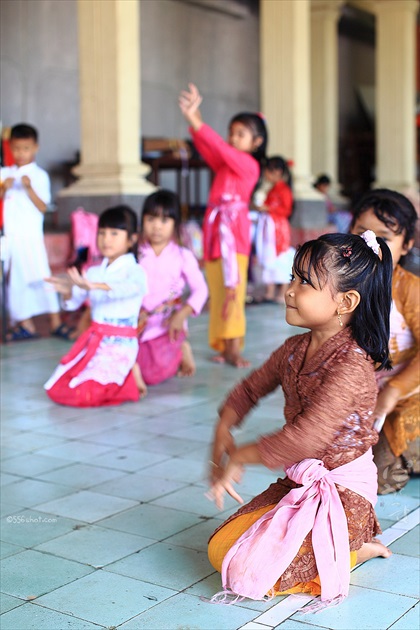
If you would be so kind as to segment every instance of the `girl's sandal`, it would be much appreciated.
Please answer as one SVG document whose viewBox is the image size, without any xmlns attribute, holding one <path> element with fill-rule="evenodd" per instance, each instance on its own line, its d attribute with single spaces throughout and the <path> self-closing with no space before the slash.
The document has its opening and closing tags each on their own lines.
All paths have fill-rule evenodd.
<svg viewBox="0 0 420 630">
<path fill-rule="evenodd" d="M 71 341 L 75 341 L 75 338 L 72 337 L 72 335 L 75 331 L 75 328 L 71 327 L 64 323 L 62 323 L 59 327 L 54 330 L 50 332 L 50 335 L 64 340 Z"/>
<path fill-rule="evenodd" d="M 26 340 L 37 339 L 41 336 L 37 333 L 33 333 L 28 330 L 21 325 L 18 325 L 10 331 L 6 336 L 6 341 L 21 341 Z"/>
</svg>

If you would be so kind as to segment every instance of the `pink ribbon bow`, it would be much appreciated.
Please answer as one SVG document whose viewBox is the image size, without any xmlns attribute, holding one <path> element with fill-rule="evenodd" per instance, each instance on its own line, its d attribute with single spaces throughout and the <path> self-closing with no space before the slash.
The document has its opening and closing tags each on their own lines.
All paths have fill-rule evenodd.
<svg viewBox="0 0 420 630">
<path fill-rule="evenodd" d="M 374 506 L 377 501 L 377 469 L 373 462 L 372 450 L 370 448 L 366 453 L 349 463 L 329 471 L 319 459 L 306 459 L 288 468 L 286 472 L 289 478 L 303 486 L 292 490 L 271 510 L 265 514 L 244 533 L 229 550 L 224 559 L 222 567 L 223 595 L 229 594 L 256 599 L 262 599 L 271 592 L 277 581 L 297 555 L 305 537 L 312 529 L 312 544 L 321 584 L 321 601 L 324 606 L 338 603 L 348 595 L 350 576 L 350 556 L 347 519 L 335 484 L 351 489 L 366 499 Z"/>
</svg>

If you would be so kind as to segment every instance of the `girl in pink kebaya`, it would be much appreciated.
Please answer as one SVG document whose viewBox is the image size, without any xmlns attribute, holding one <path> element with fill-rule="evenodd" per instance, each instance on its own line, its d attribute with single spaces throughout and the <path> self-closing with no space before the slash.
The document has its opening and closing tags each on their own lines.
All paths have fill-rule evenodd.
<svg viewBox="0 0 420 630">
<path fill-rule="evenodd" d="M 137 361 L 146 385 L 154 385 L 174 376 L 192 376 L 195 372 L 195 363 L 190 343 L 187 339 L 187 317 L 200 314 L 208 296 L 207 286 L 194 254 L 189 250 L 180 246 L 180 220 L 181 216 L 179 198 L 175 193 L 167 190 L 160 190 L 146 198 L 142 212 L 139 249 L 139 261 L 146 273 L 148 280 L 149 292 L 143 301 L 139 321 L 139 349 Z"/>
<path fill-rule="evenodd" d="M 241 356 L 246 329 L 245 305 L 248 261 L 251 247 L 250 234 L 249 206 L 251 195 L 260 176 L 260 160 L 264 157 L 267 140 L 266 126 L 262 116 L 255 113 L 243 112 L 233 117 L 229 123 L 228 140 L 223 140 L 213 129 L 203 122 L 199 108 L 203 98 L 194 84 L 189 84 L 189 89 L 181 92 L 179 100 L 180 109 L 189 124 L 195 147 L 215 174 L 209 195 L 203 226 L 205 270 L 210 294 L 209 346 L 220 353 L 214 361 L 231 364 L 236 367 L 248 367 L 250 363 Z"/>
</svg>

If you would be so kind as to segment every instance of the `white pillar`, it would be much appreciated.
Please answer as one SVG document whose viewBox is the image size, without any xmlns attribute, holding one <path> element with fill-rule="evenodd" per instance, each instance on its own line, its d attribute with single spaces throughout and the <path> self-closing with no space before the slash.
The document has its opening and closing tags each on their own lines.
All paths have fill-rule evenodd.
<svg viewBox="0 0 420 630">
<path fill-rule="evenodd" d="M 419 188 L 416 179 L 416 140 L 415 113 L 416 91 L 415 81 L 416 21 L 419 5 L 416 0 L 376 0 L 375 5 L 377 41 L 376 58 L 376 156 L 377 169 L 375 186 L 391 188 L 403 192 L 415 191 Z"/>
<path fill-rule="evenodd" d="M 327 216 L 324 197 L 313 188 L 311 169 L 311 110 L 310 77 L 310 0 L 260 0 L 260 11 L 261 107 L 267 119 L 269 135 L 269 155 L 280 154 L 294 162 L 293 171 L 295 207 L 292 223 L 295 228 L 301 230 L 323 229 L 327 223 Z M 299 235 L 299 241 L 307 240 L 306 232 Z"/>
<path fill-rule="evenodd" d="M 73 171 L 80 179 L 68 188 L 61 191 L 60 196 L 88 196 L 145 195 L 156 188 L 144 178 L 151 169 L 140 161 L 140 42 L 139 21 L 140 2 L 136 0 L 78 0 L 81 130 L 81 162 Z"/>
<path fill-rule="evenodd" d="M 331 177 L 333 182 L 337 182 L 338 174 L 338 38 L 337 25 L 343 0 L 312 0 L 311 7 L 311 137 L 312 172 L 316 174 L 325 173 Z"/>
<path fill-rule="evenodd" d="M 301 192 L 307 191 L 311 174 L 310 161 L 311 151 L 310 124 L 310 0 L 261 0 L 260 6 L 261 50 L 261 97 L 262 109 L 268 121 L 270 138 L 269 145 L 271 154 L 279 153 L 294 161 L 295 190 Z"/>
</svg>

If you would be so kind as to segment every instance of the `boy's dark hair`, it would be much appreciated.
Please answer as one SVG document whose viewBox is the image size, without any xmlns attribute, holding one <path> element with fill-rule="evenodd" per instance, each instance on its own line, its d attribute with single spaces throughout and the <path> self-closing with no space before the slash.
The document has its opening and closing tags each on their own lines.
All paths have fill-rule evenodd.
<svg viewBox="0 0 420 630">
<path fill-rule="evenodd" d="M 418 218 L 415 208 L 409 199 L 403 195 L 395 191 L 387 189 L 376 189 L 365 194 L 360 200 L 352 211 L 352 218 L 350 230 L 354 227 L 356 221 L 363 213 L 371 209 L 379 220 L 389 229 L 396 234 L 403 234 L 404 238 L 404 245 L 408 244 L 410 240 L 414 238 L 416 222 Z"/>
<path fill-rule="evenodd" d="M 14 125 L 11 129 L 10 135 L 10 139 L 32 139 L 36 143 L 38 143 L 38 133 L 35 127 L 24 123 L 19 123 L 21 124 Z"/>
<path fill-rule="evenodd" d="M 143 228 L 144 228 L 144 218 L 146 215 L 158 217 L 165 217 L 172 218 L 175 223 L 174 230 L 177 242 L 180 243 L 181 239 L 180 231 L 181 217 L 181 209 L 179 197 L 176 193 L 165 189 L 161 189 L 147 197 L 144 202 L 142 212 L 140 226 L 140 238 L 141 242 L 144 242 Z"/>
<path fill-rule="evenodd" d="M 359 292 L 361 299 L 351 318 L 350 325 L 353 336 L 357 343 L 379 365 L 377 369 L 391 369 L 388 344 L 390 331 L 391 291 L 393 267 L 391 252 L 383 239 L 377 239 L 380 246 L 382 259 L 370 248 L 361 236 L 348 234 L 325 234 L 317 239 L 306 242 L 296 252 L 293 265 L 294 273 L 313 287 L 314 275 L 320 287 L 324 287 L 327 282 L 331 282 L 335 291 L 340 292 L 355 290 Z"/>
<path fill-rule="evenodd" d="M 328 175 L 324 174 L 319 174 L 313 185 L 315 189 L 316 188 L 320 185 L 330 185 L 331 183 L 331 179 Z"/>
<path fill-rule="evenodd" d="M 248 128 L 252 133 L 254 138 L 261 137 L 262 141 L 259 147 L 258 147 L 252 152 L 252 156 L 257 159 L 261 166 L 263 166 L 266 158 L 266 152 L 268 141 L 268 133 L 265 121 L 261 114 L 250 112 L 240 112 L 230 120 L 229 127 L 235 122 L 239 122 Z"/>
<path fill-rule="evenodd" d="M 288 186 L 292 189 L 292 176 L 288 164 L 287 160 L 281 156 L 272 156 L 266 160 L 265 168 L 270 171 L 281 170 L 283 173 L 284 178 Z"/>
<path fill-rule="evenodd" d="M 101 228 L 111 228 L 125 230 L 128 232 L 128 237 L 130 237 L 137 234 L 138 222 L 137 216 L 133 209 L 125 205 L 121 205 L 109 208 L 102 212 L 99 218 L 98 226 L 98 230 Z M 137 261 L 137 243 L 136 241 L 128 251 L 129 252 L 133 253 Z"/>
</svg>

